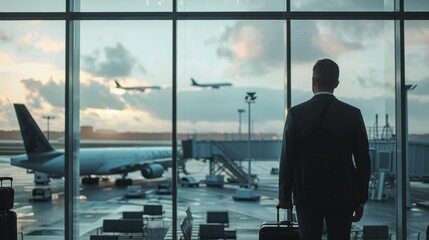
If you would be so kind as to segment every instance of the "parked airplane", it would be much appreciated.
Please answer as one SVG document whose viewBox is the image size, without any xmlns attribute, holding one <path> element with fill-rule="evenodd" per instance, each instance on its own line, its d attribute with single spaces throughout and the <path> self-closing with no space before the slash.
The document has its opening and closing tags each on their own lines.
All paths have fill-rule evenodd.
<svg viewBox="0 0 429 240">
<path fill-rule="evenodd" d="M 228 86 L 232 86 L 232 83 L 214 83 L 204 84 L 200 84 L 195 81 L 195 79 L 191 78 L 192 84 L 192 86 L 201 87 L 208 87 L 214 89 L 219 89 L 221 87 Z"/>
<path fill-rule="evenodd" d="M 125 147 L 123 148 L 84 148 L 80 149 L 80 175 L 85 176 L 82 180 L 82 184 L 94 184 L 98 183 L 99 177 L 91 177 L 91 175 L 105 175 L 120 174 L 123 178 L 116 180 L 116 185 L 132 185 L 132 179 L 126 179 L 127 173 L 140 170 L 143 177 L 150 179 L 162 177 L 165 167 L 171 165 L 172 151 L 171 147 Z M 26 154 L 19 155 L 11 158 L 11 165 L 12 165 L 35 171 L 57 176 L 64 176 L 65 173 L 64 150 L 55 150 L 51 145 L 27 109 L 25 105 L 21 104 L 14 104 L 15 109 L 25 147 Z"/>
<path fill-rule="evenodd" d="M 127 90 L 135 90 L 139 91 L 144 92 L 149 89 L 155 89 L 157 90 L 162 88 L 159 86 L 142 86 L 126 87 L 123 86 L 115 79 L 116 88 Z"/>
</svg>

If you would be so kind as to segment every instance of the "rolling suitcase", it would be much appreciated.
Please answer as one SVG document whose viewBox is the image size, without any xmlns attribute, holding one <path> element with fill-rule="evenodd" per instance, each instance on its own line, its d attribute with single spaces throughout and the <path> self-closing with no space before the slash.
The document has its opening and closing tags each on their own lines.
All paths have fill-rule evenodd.
<svg viewBox="0 0 429 240">
<path fill-rule="evenodd" d="M 15 212 L 11 211 L 7 211 L 1 210 L 0 213 L 0 239 L 3 240 L 17 240 L 17 216 Z"/>
<path fill-rule="evenodd" d="M 264 222 L 261 226 L 259 230 L 259 240 L 275 240 L 279 239 L 284 240 L 300 240 L 298 225 L 297 223 L 292 222 L 292 209 L 288 210 L 288 221 L 284 221 L 280 222 L 279 217 L 279 208 L 277 205 L 277 222 Z"/>
<path fill-rule="evenodd" d="M 12 188 L 12 184 L 13 178 L 11 177 L 0 177 L 0 211 L 9 210 L 13 208 L 14 200 L 14 189 Z M 3 187 L 3 181 L 5 180 L 9 180 L 10 182 L 10 187 Z"/>
</svg>

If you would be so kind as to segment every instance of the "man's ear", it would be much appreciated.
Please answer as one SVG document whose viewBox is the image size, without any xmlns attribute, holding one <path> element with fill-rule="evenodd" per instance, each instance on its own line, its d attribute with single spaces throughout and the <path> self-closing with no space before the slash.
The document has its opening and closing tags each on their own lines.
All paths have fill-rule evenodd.
<svg viewBox="0 0 429 240">
<path fill-rule="evenodd" d="M 338 87 L 339 83 L 338 79 L 335 85 L 334 89 Z"/>
<path fill-rule="evenodd" d="M 313 93 L 315 93 L 317 88 L 316 81 L 314 77 L 312 77 L 312 89 Z"/>
</svg>

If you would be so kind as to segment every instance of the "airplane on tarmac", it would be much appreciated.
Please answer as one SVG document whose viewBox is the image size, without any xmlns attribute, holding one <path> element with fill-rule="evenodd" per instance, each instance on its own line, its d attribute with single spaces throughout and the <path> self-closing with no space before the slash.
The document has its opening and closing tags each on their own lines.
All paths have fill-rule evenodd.
<svg viewBox="0 0 429 240">
<path fill-rule="evenodd" d="M 228 86 L 232 86 L 232 83 L 217 83 L 201 84 L 196 82 L 195 79 L 191 78 L 192 86 L 201 87 L 206 87 L 214 89 L 219 89 L 221 87 Z"/>
<path fill-rule="evenodd" d="M 161 86 L 142 86 L 126 87 L 123 86 L 115 79 L 116 88 L 120 89 L 129 90 L 136 90 L 142 92 L 144 92 L 149 89 L 155 89 L 157 90 L 161 89 Z"/>
<path fill-rule="evenodd" d="M 86 177 L 82 178 L 82 184 L 98 184 L 99 177 L 91 177 L 91 175 L 107 175 L 120 174 L 122 178 L 116 180 L 116 185 L 123 186 L 132 184 L 132 179 L 125 178 L 129 172 L 137 171 L 141 171 L 142 176 L 148 179 L 158 178 L 162 176 L 166 168 L 171 165 L 172 157 L 172 147 L 124 147 L 120 148 L 80 148 L 80 175 Z M 25 105 L 21 104 L 14 104 L 15 109 L 25 147 L 26 154 L 15 156 L 11 158 L 11 165 L 56 176 L 64 176 L 65 172 L 64 150 L 55 150 L 51 145 L 27 109 Z"/>
</svg>

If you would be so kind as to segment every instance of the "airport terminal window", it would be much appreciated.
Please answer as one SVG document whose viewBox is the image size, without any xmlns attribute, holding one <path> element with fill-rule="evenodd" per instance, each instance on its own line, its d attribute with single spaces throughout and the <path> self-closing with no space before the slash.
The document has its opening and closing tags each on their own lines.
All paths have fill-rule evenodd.
<svg viewBox="0 0 429 240">
<path fill-rule="evenodd" d="M 208 220 L 208 211 L 228 211 L 229 228 L 237 229 L 241 226 L 247 226 L 237 237 L 245 239 L 254 239 L 256 233 L 251 229 L 257 229 L 262 221 L 275 220 L 275 208 L 265 208 L 264 205 L 275 205 L 277 193 L 276 188 L 278 175 L 271 174 L 271 168 L 278 168 L 278 162 L 270 155 L 279 155 L 276 151 L 261 151 L 261 142 L 278 141 L 281 137 L 284 120 L 284 85 L 286 62 L 285 34 L 286 30 L 284 21 L 275 20 L 255 21 L 223 21 L 178 21 L 178 88 L 177 93 L 178 139 L 183 140 L 192 139 L 201 152 L 212 148 L 221 149 L 222 155 L 201 155 L 185 156 L 183 167 L 179 173 L 178 200 L 178 223 L 185 219 L 185 208 L 190 206 L 193 217 Z M 251 106 L 251 128 L 252 134 L 251 171 L 254 176 L 252 188 L 256 185 L 258 191 L 254 195 L 262 199 L 258 202 L 247 202 L 235 198 L 236 192 L 248 186 L 247 174 L 248 170 L 247 150 L 248 128 L 248 105 L 245 101 L 246 92 L 255 92 L 256 100 Z M 253 213 L 248 212 L 246 206 L 253 207 Z M 205 142 L 217 141 L 207 146 Z M 238 168 L 240 172 L 233 172 Z M 218 201 L 222 201 L 221 206 Z"/>
<path fill-rule="evenodd" d="M 0 21 L 0 72 L 1 94 L 0 126 L 1 158 L 7 158 L 6 162 L 0 161 L 0 177 L 14 177 L 13 186 L 15 190 L 14 205 L 12 209 L 18 216 L 17 228 L 30 238 L 40 236 L 52 236 L 61 239 L 64 235 L 64 207 L 63 202 L 64 182 L 62 178 L 64 174 L 64 159 L 62 154 L 51 150 L 51 148 L 56 150 L 63 149 L 64 139 L 64 126 L 65 94 L 64 90 L 65 68 L 65 36 L 64 21 Z M 39 154 L 45 156 L 51 155 L 58 156 L 51 160 L 50 164 L 42 165 L 34 156 Z M 51 214 L 48 218 L 43 217 L 47 213 L 45 208 L 48 204 Z M 3 182 L 3 186 L 8 186 L 9 182 Z M 29 151 L 27 156 L 25 146 Z M 6 198 L 2 194 L 2 201 Z"/>
<path fill-rule="evenodd" d="M 65 0 L 45 0 L 37 1 L 37 4 L 31 4 L 34 2 L 31 0 L 6 0 L 0 2 L 0 12 L 65 12 Z"/>
<path fill-rule="evenodd" d="M 98 223 L 98 227 L 105 227 L 103 221 L 129 217 L 128 212 L 142 213 L 144 205 L 161 205 L 164 212 L 163 217 L 168 220 L 148 222 L 145 235 L 156 236 L 166 233 L 171 226 L 172 213 L 171 196 L 171 166 L 172 150 L 171 146 L 172 106 L 171 21 L 80 21 L 81 74 L 80 83 L 81 102 L 80 100 L 81 146 L 80 154 L 81 172 L 95 169 L 87 174 L 112 176 L 114 178 L 82 178 L 82 188 L 81 195 L 85 195 L 85 201 L 80 202 L 80 213 L 89 217 L 81 219 L 80 234 L 87 239 L 92 235 L 98 235 L 95 228 L 88 229 L 84 226 L 86 221 Z M 93 151 L 95 156 L 90 162 L 86 158 L 91 155 L 90 147 L 101 146 Z M 94 211 L 92 206 L 100 203 L 104 203 L 97 207 L 97 213 L 89 215 L 85 212 Z M 159 195 L 160 186 L 164 194 L 169 190 L 169 194 Z M 99 189 L 94 190 L 94 183 Z M 100 147 L 111 147 L 104 150 Z M 109 229 L 105 229 L 105 235 Z"/>
<path fill-rule="evenodd" d="M 389 0 L 385 1 L 377 0 L 372 1 L 372 0 L 359 1 L 349 0 L 337 0 L 333 1 L 313 0 L 291 0 L 291 11 L 351 11 L 349 12 L 356 11 L 394 11 L 394 0 Z"/>
<path fill-rule="evenodd" d="M 408 1 L 404 1 L 404 5 L 405 11 L 414 11 L 421 12 L 428 11 L 429 9 L 429 2 L 424 0 L 406 0 Z"/>
<path fill-rule="evenodd" d="M 172 12 L 172 0 L 147 0 L 141 1 L 125 0 L 127 1 L 121 0 L 80 0 L 80 11 L 85 12 Z"/>
<path fill-rule="evenodd" d="M 395 224 L 393 220 L 395 216 L 395 186 L 394 177 L 396 173 L 393 156 L 395 143 L 392 137 L 395 132 L 395 114 L 392 102 L 394 78 L 394 62 L 392 56 L 394 52 L 393 40 L 394 26 L 392 21 L 371 21 L 367 20 L 355 21 L 340 21 L 317 20 L 313 21 L 292 21 L 291 32 L 292 86 L 292 106 L 307 100 L 313 96 L 311 87 L 312 75 L 312 68 L 316 60 L 326 57 L 335 59 L 340 68 L 340 84 L 334 92 L 338 99 L 357 107 L 361 110 L 367 130 L 370 143 L 372 162 L 372 172 L 369 201 L 365 208 L 365 215 L 360 222 L 353 224 L 353 229 L 362 229 L 364 225 L 370 225 L 374 222 L 387 224 L 390 232 L 395 232 Z M 386 184 L 380 187 L 380 178 L 386 179 Z M 378 208 L 383 208 L 383 214 L 378 213 Z"/>
<path fill-rule="evenodd" d="M 228 11 L 234 12 L 235 11 L 286 11 L 286 4 L 284 0 L 273 0 L 269 1 L 259 0 L 255 0 L 251 1 L 247 0 L 203 0 L 179 0 L 178 3 L 178 11 L 182 11 L 186 12 L 197 11 L 205 12 Z"/>
<path fill-rule="evenodd" d="M 429 97 L 427 88 L 429 80 L 428 77 L 428 43 L 425 39 L 429 30 L 429 21 L 425 20 L 417 21 L 405 21 L 405 59 L 407 94 L 407 102 L 406 106 L 408 114 L 408 164 L 410 181 L 409 200 L 406 205 L 411 209 L 407 215 L 410 228 L 409 236 L 415 238 L 424 231 L 418 227 L 422 222 L 426 222 L 427 216 L 421 214 L 421 211 L 428 206 L 424 196 L 424 190 L 427 186 L 429 181 L 429 168 L 427 164 L 429 157 L 429 144 L 428 131 L 426 121 L 429 111 L 426 106 L 428 105 Z"/>
<path fill-rule="evenodd" d="M 410 183 L 410 207 L 407 213 L 408 239 L 416 239 L 426 226 L 427 211 L 421 203 L 426 201 L 427 176 L 422 161 L 428 133 L 425 129 L 427 41 L 427 17 L 420 14 L 428 10 L 426 2 L 418 0 L 360 1 L 337 1 L 333 4 L 318 0 L 291 0 L 289 13 L 286 1 L 227 0 L 211 1 L 181 0 L 113 1 L 81 0 L 79 13 L 64 13 L 66 1 L 43 0 L 37 3 L 22 0 L 0 2 L 0 34 L 0 81 L 5 86 L 0 101 L 0 123 L 6 151 L 0 158 L 0 172 L 14 175 L 17 194 L 14 208 L 18 214 L 19 230 L 28 238 L 39 236 L 61 239 L 65 235 L 64 210 L 64 181 L 59 174 L 43 175 L 26 174 L 25 170 L 8 164 L 8 157 L 19 153 L 14 144 L 22 144 L 12 102 L 24 103 L 47 139 L 49 122 L 49 143 L 57 150 L 64 145 L 65 113 L 72 104 L 64 105 L 65 79 L 75 69 L 65 67 L 70 52 L 66 43 L 66 24 L 78 20 L 80 24 L 75 33 L 79 39 L 73 53 L 80 56 L 80 97 L 71 101 L 80 105 L 80 124 L 82 153 L 92 147 L 109 147 L 117 149 L 92 153 L 88 158 L 95 160 L 82 168 L 98 168 L 99 183 L 97 187 L 90 185 L 91 180 L 82 185 L 79 216 L 75 218 L 79 225 L 79 239 L 88 239 L 102 224 L 103 219 L 121 219 L 126 210 L 158 212 L 150 217 L 149 227 L 165 225 L 160 232 L 150 232 L 177 238 L 182 234 L 180 224 L 189 209 L 197 219 L 206 220 L 208 211 L 218 211 L 219 202 L 225 203 L 229 210 L 229 223 L 239 238 L 256 239 L 261 220 L 273 220 L 277 189 L 276 160 L 265 162 L 252 161 L 252 170 L 257 195 L 262 195 L 261 201 L 256 203 L 233 201 L 238 189 L 246 189 L 235 174 L 227 174 L 225 170 L 203 156 L 182 161 L 182 154 L 187 155 L 185 138 L 205 144 L 204 140 L 217 140 L 212 147 L 228 152 L 221 143 L 234 143 L 234 149 L 247 149 L 248 105 L 252 108 L 250 125 L 254 142 L 260 139 L 280 141 L 287 100 L 290 96 L 292 106 L 311 97 L 311 67 L 319 57 L 337 58 L 341 71 L 341 82 L 336 94 L 342 99 L 362 109 L 370 140 L 373 172 L 368 206 L 363 221 L 355 225 L 387 225 L 394 239 L 402 239 L 406 237 L 396 236 L 402 216 L 394 210 L 407 208 L 391 193 L 401 188 L 395 180 L 401 170 L 396 164 L 401 151 L 395 147 L 395 137 L 409 132 L 408 156 Z M 172 196 L 171 173 L 169 164 L 123 165 L 128 160 L 153 158 L 169 160 L 175 125 L 179 144 L 177 194 Z M 396 95 L 401 87 L 394 80 L 401 67 L 400 46 L 405 46 L 405 59 L 407 94 L 405 109 Z M 116 187 L 112 176 L 119 177 L 133 170 L 126 178 L 136 179 L 132 187 Z M 402 17 L 405 21 L 405 43 L 401 43 L 395 32 Z M 396 128 L 395 120 L 407 114 L 409 129 Z M 119 152 L 135 146 L 151 147 L 151 151 L 142 153 Z M 172 199 L 177 198 L 176 236 L 171 236 L 174 217 Z M 255 103 L 247 104 L 244 98 L 251 91 L 257 92 Z M 336 11 L 353 12 L 354 21 L 346 20 Z M 403 2 L 405 14 L 394 13 L 394 4 Z M 232 156 L 240 160 L 237 164 L 247 170 L 247 157 Z M 38 185 L 35 192 L 34 176 L 39 181 L 50 179 L 50 185 Z M 104 174 L 107 165 L 113 167 L 117 174 Z M 41 207 L 40 200 L 49 200 L 49 211 Z M 154 199 L 150 204 L 162 204 L 163 208 L 141 206 Z M 155 194 L 157 198 L 135 199 L 145 194 Z M 200 16 L 205 12 L 216 12 L 203 21 Z M 249 215 L 248 208 L 258 209 L 259 213 Z M 279 21 L 276 12 L 286 12 Z M 290 37 L 285 33 L 290 20 Z M 308 15 L 304 11 L 313 11 L 318 14 Z M 142 92 L 141 86 L 153 87 Z M 177 5 L 177 15 L 173 9 L 174 1 Z M 224 183 L 222 188 L 215 188 L 220 182 Z M 56 217 L 44 218 L 45 213 Z M 247 171 L 241 182 L 246 182 Z M 177 115 L 171 111 L 177 106 Z M 173 100 L 175 89 L 178 99 Z M 63 165 L 55 170 L 62 172 Z"/>
</svg>

